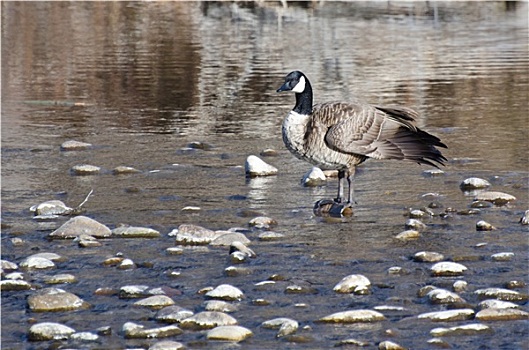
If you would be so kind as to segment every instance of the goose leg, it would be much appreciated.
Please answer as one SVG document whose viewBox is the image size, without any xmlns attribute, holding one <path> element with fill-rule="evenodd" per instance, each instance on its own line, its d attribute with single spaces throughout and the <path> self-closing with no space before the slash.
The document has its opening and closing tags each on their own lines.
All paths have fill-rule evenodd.
<svg viewBox="0 0 529 350">
<path fill-rule="evenodd" d="M 353 168 L 354 169 L 347 172 L 348 192 L 348 199 L 347 203 L 351 205 L 353 204 L 357 204 L 355 200 L 354 199 L 354 179 L 355 169 Z"/>
<path fill-rule="evenodd" d="M 339 180 L 338 187 L 338 192 L 337 197 L 334 201 L 337 203 L 341 203 L 343 198 L 344 188 L 345 171 L 343 170 L 339 170 L 338 173 L 338 182 Z"/>
</svg>

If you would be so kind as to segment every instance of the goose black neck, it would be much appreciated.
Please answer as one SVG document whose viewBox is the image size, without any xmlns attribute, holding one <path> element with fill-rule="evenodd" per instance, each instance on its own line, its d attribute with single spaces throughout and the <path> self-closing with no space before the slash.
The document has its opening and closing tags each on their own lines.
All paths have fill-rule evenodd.
<svg viewBox="0 0 529 350">
<path fill-rule="evenodd" d="M 306 83 L 304 91 L 300 93 L 295 93 L 296 99 L 296 104 L 293 110 L 298 113 L 304 115 L 309 115 L 312 113 L 313 95 L 312 88 L 307 78 Z"/>
</svg>

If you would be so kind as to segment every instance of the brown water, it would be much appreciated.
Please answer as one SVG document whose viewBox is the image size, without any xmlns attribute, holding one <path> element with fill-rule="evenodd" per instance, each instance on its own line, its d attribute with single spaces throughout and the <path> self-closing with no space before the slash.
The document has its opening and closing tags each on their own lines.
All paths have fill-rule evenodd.
<svg viewBox="0 0 529 350">
<path fill-rule="evenodd" d="M 132 309 L 132 301 L 93 295 L 96 288 L 139 284 L 170 286 L 183 292 L 174 298 L 177 304 L 199 312 L 204 298 L 195 291 L 227 282 L 241 288 L 247 296 L 233 316 L 255 335 L 240 345 L 245 349 L 293 348 L 324 349 L 346 338 L 357 338 L 375 344 L 387 338 L 412 349 L 426 349 L 431 328 L 466 323 L 432 324 L 409 316 L 442 309 L 416 297 L 417 289 L 429 283 L 449 288 L 455 279 L 431 278 L 428 265 L 409 260 L 419 250 L 435 250 L 468 266 L 469 292 L 461 294 L 472 306 L 478 302 L 471 291 L 485 287 L 502 287 L 510 280 L 528 281 L 527 229 L 516 223 L 529 206 L 528 107 L 529 76 L 527 3 L 494 2 L 464 3 L 308 3 L 286 7 L 266 3 L 92 2 L 2 2 L 2 258 L 16 262 L 37 251 L 55 252 L 66 258 L 56 271 L 26 273 L 30 280 L 40 286 L 44 276 L 65 271 L 76 275 L 80 282 L 62 287 L 94 305 L 91 310 L 65 313 L 34 313 L 28 310 L 25 299 L 31 292 L 2 292 L 2 349 L 47 349 L 51 343 L 30 343 L 26 337 L 30 323 L 48 321 L 62 322 L 81 332 L 110 324 L 114 333 L 82 348 L 146 347 L 155 340 L 125 340 L 119 330 L 129 320 L 155 327 L 151 311 Z M 275 93 L 288 71 L 302 69 L 312 81 L 316 102 L 359 97 L 376 104 L 405 104 L 422 112 L 418 125 L 440 137 L 450 148 L 444 152 L 449 161 L 444 177 L 422 177 L 423 166 L 392 161 L 367 161 L 356 174 L 358 206 L 352 219 L 331 221 L 312 216 L 313 202 L 336 195 L 335 179 L 319 189 L 302 188 L 299 181 L 310 166 L 292 157 L 281 143 L 280 124 L 295 99 L 291 95 Z M 168 256 L 164 251 L 175 242 L 166 234 L 182 223 L 194 223 L 214 230 L 248 225 L 247 209 L 263 213 L 279 221 L 275 230 L 286 237 L 273 243 L 258 241 L 256 230 L 247 234 L 258 257 L 244 265 L 253 271 L 251 276 L 228 278 L 222 273 L 229 264 L 227 249 L 212 249 L 207 253 L 190 250 L 179 256 Z M 75 207 L 92 188 L 85 214 L 112 228 L 121 223 L 153 227 L 164 235 L 158 240 L 104 240 L 102 248 L 82 249 L 73 242 L 49 242 L 45 236 L 60 223 L 43 225 L 33 221 L 28 208 L 45 200 L 59 199 Z M 507 207 L 485 209 L 479 217 L 455 215 L 426 221 L 429 227 L 418 241 L 398 243 L 392 238 L 404 229 L 406 207 L 421 208 L 431 201 L 420 197 L 427 192 L 440 192 L 442 206 L 465 210 L 473 199 L 459 190 L 459 182 L 472 175 L 490 180 L 494 190 L 506 192 L 519 198 Z M 489 322 L 495 333 L 487 336 L 446 338 L 457 349 L 523 349 L 527 338 L 528 321 Z M 328 313 L 380 305 L 405 305 L 407 312 L 386 315 L 388 321 L 363 327 L 325 325 L 313 322 Z M 265 159 L 281 171 L 277 177 L 247 180 L 242 167 L 247 156 L 267 148 L 279 150 L 279 157 Z M 262 321 L 282 316 L 297 319 L 310 342 L 301 344 L 275 339 L 275 332 L 259 328 Z M 333 293 L 332 288 L 342 277 L 354 273 L 365 274 L 375 286 L 372 295 L 354 298 Z M 285 283 L 264 292 L 253 287 L 273 274 L 310 282 L 318 294 L 294 295 L 284 294 Z M 119 252 L 145 266 L 130 272 L 101 267 L 101 261 Z M 205 342 L 203 332 L 188 332 L 175 338 L 190 347 L 225 348 L 224 344 Z M 70 176 L 71 166 L 85 163 L 103 167 L 101 176 Z M 71 139 L 93 143 L 93 150 L 61 153 L 60 143 Z M 113 176 L 111 170 L 122 164 L 142 170 L 139 175 Z M 481 218 L 500 228 L 492 233 L 475 232 L 475 222 Z M 499 252 L 516 253 L 511 262 L 493 262 L 489 256 Z M 211 150 L 184 150 L 194 140 L 214 145 Z M 386 274 L 390 266 L 404 267 L 410 274 L 395 276 Z M 272 301 L 271 306 L 255 306 L 250 301 L 261 297 Z M 203 208 L 191 215 L 180 210 L 189 204 Z M 166 271 L 181 270 L 180 279 L 168 279 Z M 26 243 L 16 247 L 10 242 L 16 236 Z M 394 329 L 396 336 L 387 336 L 386 329 Z M 53 346 L 76 346 L 65 342 Z"/>
</svg>

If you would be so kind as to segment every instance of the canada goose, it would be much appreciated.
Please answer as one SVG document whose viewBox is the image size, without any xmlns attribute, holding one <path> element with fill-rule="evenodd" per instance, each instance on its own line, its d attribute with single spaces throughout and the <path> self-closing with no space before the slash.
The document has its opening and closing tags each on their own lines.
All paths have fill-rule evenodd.
<svg viewBox="0 0 529 350">
<path fill-rule="evenodd" d="M 350 206 L 354 201 L 353 195 L 354 191 L 353 186 L 355 167 L 369 158 L 382 159 L 412 160 L 420 164 L 427 164 L 438 168 L 437 164 L 442 165 L 447 160 L 436 147 L 448 148 L 439 138 L 421 130 L 412 124 L 418 113 L 408 107 L 381 107 L 358 101 L 350 102 L 331 102 L 313 105 L 313 94 L 310 82 L 301 71 L 293 71 L 286 76 L 284 83 L 276 92 L 293 91 L 296 97 L 296 104 L 283 121 L 282 134 L 285 145 L 296 157 L 326 170 L 337 169 L 339 182 L 336 203 L 343 203 L 344 179 L 348 182 L 349 190 L 345 205 Z"/>
</svg>

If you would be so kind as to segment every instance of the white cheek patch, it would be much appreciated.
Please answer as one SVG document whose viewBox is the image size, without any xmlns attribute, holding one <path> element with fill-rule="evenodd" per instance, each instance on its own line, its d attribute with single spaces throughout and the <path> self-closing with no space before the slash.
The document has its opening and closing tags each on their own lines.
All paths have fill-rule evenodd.
<svg viewBox="0 0 529 350">
<path fill-rule="evenodd" d="M 302 93 L 304 91 L 305 87 L 305 79 L 302 75 L 299 81 L 296 85 L 292 90 L 293 91 L 297 93 Z"/>
</svg>

